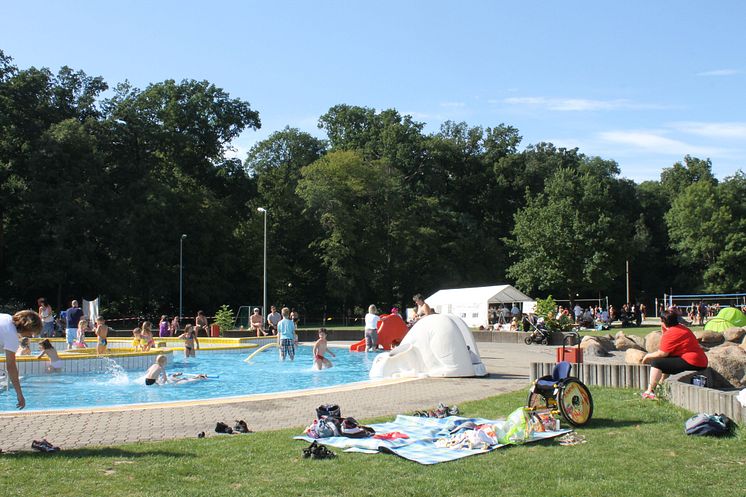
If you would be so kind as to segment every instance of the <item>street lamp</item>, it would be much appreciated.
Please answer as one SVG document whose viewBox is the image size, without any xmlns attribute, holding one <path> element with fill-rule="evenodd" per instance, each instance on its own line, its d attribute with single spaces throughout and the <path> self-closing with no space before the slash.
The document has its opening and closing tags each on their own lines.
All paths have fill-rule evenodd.
<svg viewBox="0 0 746 497">
<path fill-rule="evenodd" d="M 182 234 L 180 238 L 180 250 L 179 273 L 179 320 L 181 321 L 183 314 L 183 241 L 187 238 L 187 234 Z"/>
<path fill-rule="evenodd" d="M 259 212 L 264 213 L 264 232 L 263 265 L 263 293 L 262 316 L 266 317 L 267 288 L 267 213 L 267 209 L 262 207 L 258 207 L 257 210 Z"/>
</svg>

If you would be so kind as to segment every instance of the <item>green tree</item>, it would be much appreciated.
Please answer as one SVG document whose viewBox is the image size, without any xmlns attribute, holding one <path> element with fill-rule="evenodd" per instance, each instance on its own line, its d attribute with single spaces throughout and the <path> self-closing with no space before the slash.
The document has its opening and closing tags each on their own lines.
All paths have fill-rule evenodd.
<svg viewBox="0 0 746 497">
<path fill-rule="evenodd" d="M 574 168 L 561 168 L 549 177 L 542 192 L 536 195 L 527 193 L 526 206 L 516 213 L 513 237 L 507 240 L 517 261 L 508 268 L 508 275 L 514 279 L 520 287 L 528 290 L 563 291 L 572 301 L 579 292 L 606 288 L 619 273 L 630 246 L 623 236 L 612 236 L 622 234 L 621 227 L 634 225 L 618 214 L 619 206 L 614 204 L 611 192 L 619 183 L 614 177 L 616 166 L 612 163 L 600 165 L 597 159 L 588 160 L 580 156 L 580 163 Z"/>
</svg>

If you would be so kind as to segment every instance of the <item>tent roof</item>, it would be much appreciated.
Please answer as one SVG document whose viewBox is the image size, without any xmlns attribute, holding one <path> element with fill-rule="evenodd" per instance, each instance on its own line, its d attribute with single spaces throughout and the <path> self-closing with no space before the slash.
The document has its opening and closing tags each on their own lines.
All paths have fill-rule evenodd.
<svg viewBox="0 0 746 497">
<path fill-rule="evenodd" d="M 532 301 L 533 299 L 510 285 L 498 285 L 492 286 L 452 289 L 444 289 L 440 290 L 426 299 L 429 306 L 446 303 L 454 305 L 461 304 L 465 304 L 477 302 L 482 303 L 507 303 Z"/>
</svg>

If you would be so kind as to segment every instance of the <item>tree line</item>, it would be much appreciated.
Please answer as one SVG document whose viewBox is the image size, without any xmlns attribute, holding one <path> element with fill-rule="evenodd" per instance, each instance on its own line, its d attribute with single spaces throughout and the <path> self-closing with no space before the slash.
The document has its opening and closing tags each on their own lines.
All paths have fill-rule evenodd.
<svg viewBox="0 0 746 497">
<path fill-rule="evenodd" d="M 512 282 L 529 295 L 624 297 L 626 261 L 631 265 L 633 298 L 649 301 L 671 287 L 689 291 L 743 291 L 746 277 L 746 179 L 741 171 L 720 181 L 713 176 L 711 161 L 688 156 L 662 169 L 660 180 L 638 183 L 622 177 L 616 162 L 545 143 L 522 146 L 519 130 L 507 124 L 484 127 L 446 121 L 436 133 L 425 133 L 424 124 L 396 111 L 341 104 L 331 108 L 317 121 L 325 140 L 288 126 L 255 145 L 244 160 L 231 157 L 231 141 L 244 131 L 260 129 L 260 115 L 249 104 L 206 81 L 164 81 L 139 89 L 126 82 L 111 87 L 102 79 L 65 66 L 59 70 L 15 67 L 11 58 L 0 51 L 0 300 L 6 307 L 31 305 L 39 295 L 63 307 L 73 298 L 100 297 L 109 316 L 178 312 L 180 247 L 183 251 L 184 309 L 187 316 L 202 308 L 210 314 L 221 305 L 261 304 L 262 293 L 264 217 L 256 208 L 267 208 L 269 303 L 293 306 L 310 315 L 344 316 L 370 304 L 408 306 L 414 292 L 428 294 L 440 288 Z"/>
</svg>

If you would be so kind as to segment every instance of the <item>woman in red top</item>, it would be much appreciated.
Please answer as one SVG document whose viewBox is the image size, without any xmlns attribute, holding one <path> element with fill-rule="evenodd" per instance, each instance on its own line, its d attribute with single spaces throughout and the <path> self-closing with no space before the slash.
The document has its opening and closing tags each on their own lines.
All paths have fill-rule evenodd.
<svg viewBox="0 0 746 497">
<path fill-rule="evenodd" d="M 663 335 L 661 339 L 658 351 L 646 354 L 641 363 L 651 365 L 650 383 L 647 390 L 641 395 L 645 398 L 655 399 L 654 391 L 659 382 L 672 374 L 676 374 L 686 371 L 695 371 L 705 369 L 708 364 L 708 359 L 694 334 L 685 326 L 678 323 L 679 314 L 669 311 L 663 313 L 661 317 Z"/>
</svg>

